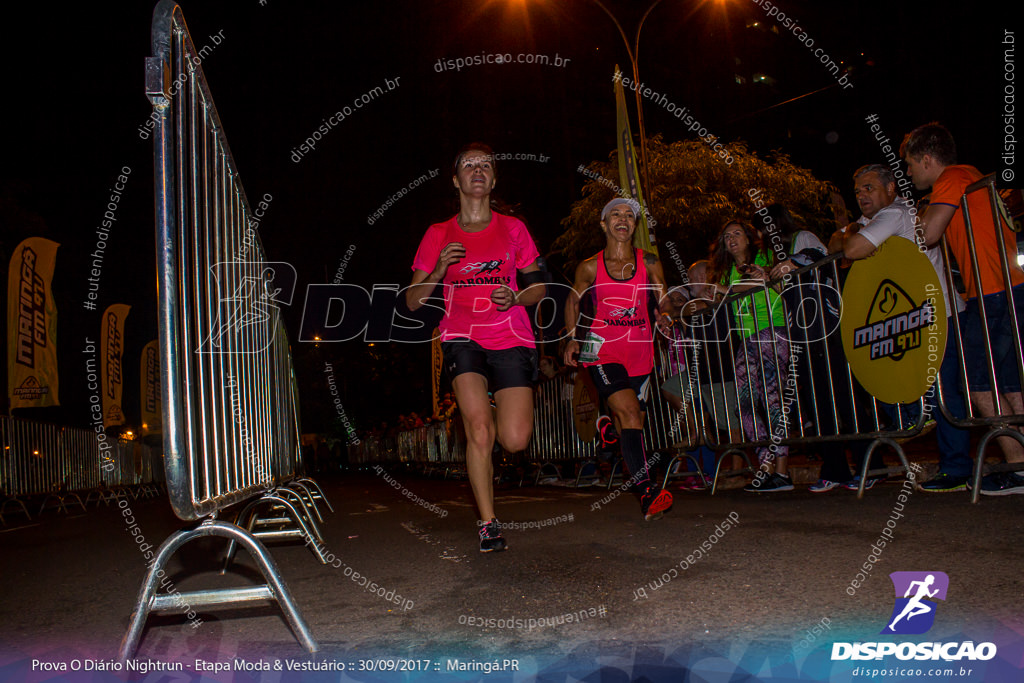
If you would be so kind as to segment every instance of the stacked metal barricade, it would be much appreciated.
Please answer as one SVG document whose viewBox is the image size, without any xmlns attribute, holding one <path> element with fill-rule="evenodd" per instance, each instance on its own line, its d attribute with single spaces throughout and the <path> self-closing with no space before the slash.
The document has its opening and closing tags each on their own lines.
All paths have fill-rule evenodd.
<svg viewBox="0 0 1024 683">
<path fill-rule="evenodd" d="M 277 602 L 299 641 L 312 653 L 318 647 L 261 539 L 303 539 L 319 541 L 321 492 L 311 480 L 301 478 L 298 408 L 290 349 L 278 307 L 287 264 L 268 262 L 257 234 L 248 228 L 252 214 L 207 82 L 179 6 L 169 0 L 161 0 L 154 12 L 152 27 L 153 56 L 146 60 L 147 91 L 155 117 L 156 238 L 160 350 L 166 479 L 170 503 L 180 520 L 203 523 L 173 534 L 163 544 L 146 577 L 120 653 L 124 659 L 136 650 L 148 614 L 153 611 L 180 611 L 181 598 L 192 607 L 243 606 L 266 600 Z M 248 550 L 267 583 L 261 586 L 200 591 L 175 596 L 157 594 L 157 575 L 181 545 L 207 535 L 230 539 L 229 563 L 237 543 Z M 236 525 L 217 520 L 218 513 L 235 504 L 244 504 Z M 269 526 L 260 522 L 257 513 L 261 503 L 272 515 Z"/>
</svg>

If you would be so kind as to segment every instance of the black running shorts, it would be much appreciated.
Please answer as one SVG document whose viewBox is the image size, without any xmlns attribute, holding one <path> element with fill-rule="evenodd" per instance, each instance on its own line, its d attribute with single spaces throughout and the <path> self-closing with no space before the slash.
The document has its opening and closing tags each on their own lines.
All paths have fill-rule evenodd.
<svg viewBox="0 0 1024 683">
<path fill-rule="evenodd" d="M 510 387 L 533 387 L 538 377 L 538 354 L 535 348 L 518 346 L 502 350 L 489 350 L 470 340 L 459 340 L 441 342 L 445 370 L 451 380 L 462 373 L 475 373 L 484 376 L 488 382 L 488 389 L 493 393 Z"/>
<path fill-rule="evenodd" d="M 646 403 L 649 397 L 650 387 L 650 375 L 638 376 L 629 376 L 624 366 L 617 363 L 605 363 L 586 367 L 596 387 L 601 400 L 605 400 L 613 394 L 623 390 L 630 389 L 636 393 L 642 410 L 646 411 Z"/>
</svg>

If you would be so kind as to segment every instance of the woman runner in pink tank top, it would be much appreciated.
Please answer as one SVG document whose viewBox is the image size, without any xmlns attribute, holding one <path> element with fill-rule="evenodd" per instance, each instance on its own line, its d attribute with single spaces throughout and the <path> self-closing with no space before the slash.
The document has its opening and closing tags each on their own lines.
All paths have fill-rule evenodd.
<svg viewBox="0 0 1024 683">
<path fill-rule="evenodd" d="M 656 256 L 633 247 L 632 240 L 640 208 L 636 201 L 616 198 L 603 208 L 601 224 L 607 240 L 605 250 L 579 264 L 565 310 L 566 329 L 572 338 L 565 349 L 564 358 L 567 365 L 585 367 L 596 385 L 600 398 L 607 402 L 620 435 L 622 455 L 631 476 L 630 480 L 640 492 L 641 512 L 646 520 L 656 519 L 672 507 L 672 496 L 653 482 L 643 443 L 642 432 L 653 361 L 653 326 L 649 310 L 652 294 L 661 312 L 657 315 L 657 325 L 666 329 L 672 325 L 671 304 L 666 297 L 662 267 Z M 580 300 L 592 304 L 589 325 L 580 324 Z"/>
</svg>

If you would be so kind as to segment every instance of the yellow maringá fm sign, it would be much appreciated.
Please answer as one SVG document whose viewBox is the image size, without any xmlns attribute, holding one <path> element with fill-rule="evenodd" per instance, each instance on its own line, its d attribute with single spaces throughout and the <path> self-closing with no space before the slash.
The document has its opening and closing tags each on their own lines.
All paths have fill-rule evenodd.
<svg viewBox="0 0 1024 683">
<path fill-rule="evenodd" d="M 858 261 L 852 266 L 843 291 L 843 315 L 840 328 L 844 350 L 853 374 L 869 393 L 885 403 L 908 403 L 920 399 L 935 380 L 942 361 L 947 331 L 946 309 L 937 273 L 926 255 L 912 242 L 900 237 L 891 237 L 882 244 L 874 256 Z"/>
</svg>

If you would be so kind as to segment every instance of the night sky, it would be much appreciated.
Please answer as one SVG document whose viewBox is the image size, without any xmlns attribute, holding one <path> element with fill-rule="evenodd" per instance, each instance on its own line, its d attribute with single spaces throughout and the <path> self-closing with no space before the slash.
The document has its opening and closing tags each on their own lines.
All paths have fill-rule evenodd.
<svg viewBox="0 0 1024 683">
<path fill-rule="evenodd" d="M 484 0 L 480 2 L 296 2 L 247 0 L 181 4 L 196 47 L 215 44 L 203 65 L 249 198 L 274 197 L 259 230 L 270 259 L 294 263 L 299 277 L 297 302 L 285 315 L 292 338 L 296 338 L 306 284 L 330 282 L 347 251 L 352 252 L 343 282 L 363 285 L 408 283 L 413 254 L 426 227 L 455 213 L 450 167 L 455 151 L 468 140 L 487 140 L 499 153 L 544 155 L 549 160 L 499 162 L 497 190 L 504 200 L 520 205 L 542 253 L 547 252 L 585 181 L 576 166 L 607 158 L 614 145 L 615 117 L 611 77 L 614 64 L 629 65 L 616 27 L 592 0 Z M 1004 28 L 1020 33 L 1020 16 L 968 3 L 882 2 L 783 2 L 782 7 L 830 57 L 848 67 L 853 88 L 843 89 L 805 46 L 752 1 L 664 0 L 650 13 L 640 39 L 640 80 L 691 112 L 721 140 L 745 139 L 762 156 L 779 149 L 848 193 L 854 168 L 882 159 L 864 118 L 873 112 L 894 143 L 914 126 L 937 118 L 957 137 L 961 160 L 989 173 L 998 167 Z M 20 7 L 1 46 L 5 65 L 0 249 L 5 263 L 21 238 L 40 234 L 60 242 L 54 288 L 59 307 L 62 408 L 25 413 L 50 422 L 86 423 L 81 351 L 84 336 L 99 328 L 99 313 L 83 310 L 87 269 L 110 188 L 123 166 L 132 169 L 104 260 L 99 309 L 116 302 L 131 304 L 126 333 L 126 409 L 137 422 L 138 358 L 142 345 L 156 336 L 152 144 L 138 133 L 152 110 L 142 87 L 144 58 L 150 54 L 150 1 L 61 5 L 33 3 Z M 389 79 L 397 86 L 338 123 L 296 164 L 293 152 L 327 118 Z M 424 360 L 420 376 L 388 404 L 394 413 L 427 408 L 430 378 L 424 348 L 411 354 Z M 514 63 L 445 68 L 445 61 L 488 53 L 541 54 L 563 66 Z M 695 137 L 663 107 L 646 100 L 644 110 L 648 135 L 660 133 L 669 141 Z M 631 37 L 648 2 L 606 2 Z M 347 344 L 318 349 L 315 354 L 340 364 L 365 362 L 364 350 Z M 395 193 L 431 171 L 436 175 L 397 200 L 371 227 L 367 219 Z M 303 391 L 303 412 L 318 429 L 316 401 Z M 299 369 L 313 350 L 296 348 Z"/>
</svg>

